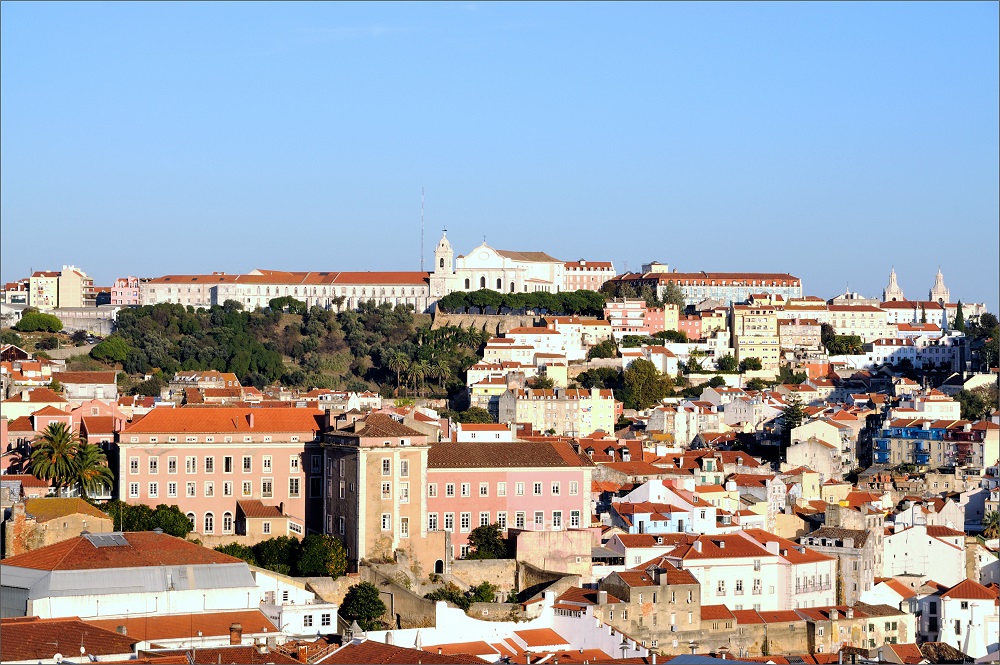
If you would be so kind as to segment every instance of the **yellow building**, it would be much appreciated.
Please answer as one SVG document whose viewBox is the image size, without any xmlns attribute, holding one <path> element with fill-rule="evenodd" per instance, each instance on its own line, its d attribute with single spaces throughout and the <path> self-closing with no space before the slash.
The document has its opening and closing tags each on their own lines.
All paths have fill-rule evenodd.
<svg viewBox="0 0 1000 665">
<path fill-rule="evenodd" d="M 29 287 L 28 304 L 33 307 L 50 309 L 55 308 L 76 308 L 94 306 L 96 302 L 94 290 L 93 279 L 81 270 L 71 265 L 66 265 L 59 271 L 37 271 L 32 274 L 29 280 Z"/>
<path fill-rule="evenodd" d="M 36 271 L 31 276 L 29 282 L 29 293 L 28 302 L 29 306 L 40 308 L 54 308 L 58 307 L 58 289 L 59 273 L 50 271 Z"/>
<path fill-rule="evenodd" d="M 589 391 L 576 389 L 543 389 L 509 390 L 499 398 L 499 422 L 528 423 L 537 432 L 551 432 L 558 436 L 587 436 L 598 430 L 610 433 L 614 432 L 615 414 L 615 400 L 611 390 L 594 388 Z"/>
<path fill-rule="evenodd" d="M 754 357 L 760 359 L 763 370 L 775 372 L 779 369 L 780 343 L 778 331 L 778 312 L 774 306 L 732 305 L 731 312 L 732 345 L 738 361 Z"/>
</svg>

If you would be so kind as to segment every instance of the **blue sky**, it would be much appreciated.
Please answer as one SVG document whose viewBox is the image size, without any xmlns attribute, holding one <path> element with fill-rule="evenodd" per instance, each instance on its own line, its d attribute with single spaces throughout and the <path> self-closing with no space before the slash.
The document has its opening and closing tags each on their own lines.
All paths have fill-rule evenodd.
<svg viewBox="0 0 1000 665">
<path fill-rule="evenodd" d="M 925 297 L 940 264 L 954 299 L 984 302 L 995 312 L 1000 298 L 1000 139 L 998 3 L 490 4 L 200 3 L 0 4 L 0 224 L 0 276 L 7 280 L 73 262 L 107 285 L 117 276 L 266 268 L 310 270 L 414 270 L 420 267 L 420 191 L 426 189 L 426 266 L 443 226 L 460 254 L 483 240 L 502 249 L 543 250 L 562 259 L 613 260 L 619 272 L 655 260 L 686 270 L 789 272 L 803 279 L 807 293 L 829 298 L 849 287 L 866 295 L 879 295 L 894 264 L 907 297 Z"/>
</svg>

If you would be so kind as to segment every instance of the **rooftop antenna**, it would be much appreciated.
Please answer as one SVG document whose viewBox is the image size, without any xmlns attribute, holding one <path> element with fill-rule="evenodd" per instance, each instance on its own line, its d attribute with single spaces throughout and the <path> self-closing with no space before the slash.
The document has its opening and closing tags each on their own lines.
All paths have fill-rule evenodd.
<svg viewBox="0 0 1000 665">
<path fill-rule="evenodd" d="M 424 270 L 424 186 L 421 189 L 421 248 L 420 267 L 420 271 L 423 272 Z"/>
</svg>

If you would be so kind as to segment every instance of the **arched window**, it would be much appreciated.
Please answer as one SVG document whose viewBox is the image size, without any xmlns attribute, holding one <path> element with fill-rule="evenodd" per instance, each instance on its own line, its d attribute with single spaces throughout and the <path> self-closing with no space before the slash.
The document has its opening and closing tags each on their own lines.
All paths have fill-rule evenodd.
<svg viewBox="0 0 1000 665">
<path fill-rule="evenodd" d="M 502 280 L 501 278 L 497 278 L 496 283 L 496 288 L 498 291 L 502 290 Z"/>
<path fill-rule="evenodd" d="M 485 276 L 481 276 L 480 281 L 480 288 L 486 288 L 486 280 Z"/>
<path fill-rule="evenodd" d="M 222 529 L 224 534 L 231 534 L 233 530 L 233 517 L 232 513 L 227 511 L 223 516 L 223 520 Z"/>
<path fill-rule="evenodd" d="M 213 513 L 209 512 L 205 514 L 204 521 L 204 533 L 210 534 L 214 532 L 214 517 Z"/>
<path fill-rule="evenodd" d="M 470 280 L 467 278 L 464 283 L 464 287 L 466 290 L 470 289 Z"/>
<path fill-rule="evenodd" d="M 192 512 L 188 512 L 186 515 L 190 523 L 191 529 L 194 530 L 196 529 L 196 515 Z"/>
<path fill-rule="evenodd" d="M 515 292 L 515 284 L 512 280 L 512 282 L 510 282 L 510 292 L 513 293 Z"/>
<path fill-rule="evenodd" d="M 439 267 L 443 269 L 445 267 L 444 263 L 444 259 L 443 257 L 439 259 Z"/>
</svg>

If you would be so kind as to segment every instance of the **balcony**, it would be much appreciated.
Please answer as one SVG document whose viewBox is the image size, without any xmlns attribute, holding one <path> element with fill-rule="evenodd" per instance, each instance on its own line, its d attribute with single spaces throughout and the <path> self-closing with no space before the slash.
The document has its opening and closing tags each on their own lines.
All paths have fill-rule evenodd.
<svg viewBox="0 0 1000 665">
<path fill-rule="evenodd" d="M 928 453 L 920 454 L 918 453 L 915 457 L 916 464 L 921 465 L 930 465 L 930 456 Z"/>
<path fill-rule="evenodd" d="M 880 451 L 875 453 L 874 458 L 875 463 L 882 464 L 890 463 L 890 456 L 888 452 L 882 452 Z"/>
<path fill-rule="evenodd" d="M 915 451 L 919 453 L 930 453 L 930 448 L 929 443 L 925 442 L 920 442 L 915 445 Z"/>
<path fill-rule="evenodd" d="M 875 445 L 875 450 L 881 452 L 889 452 L 891 448 L 890 447 L 890 441 L 883 439 L 877 439 Z"/>
</svg>

